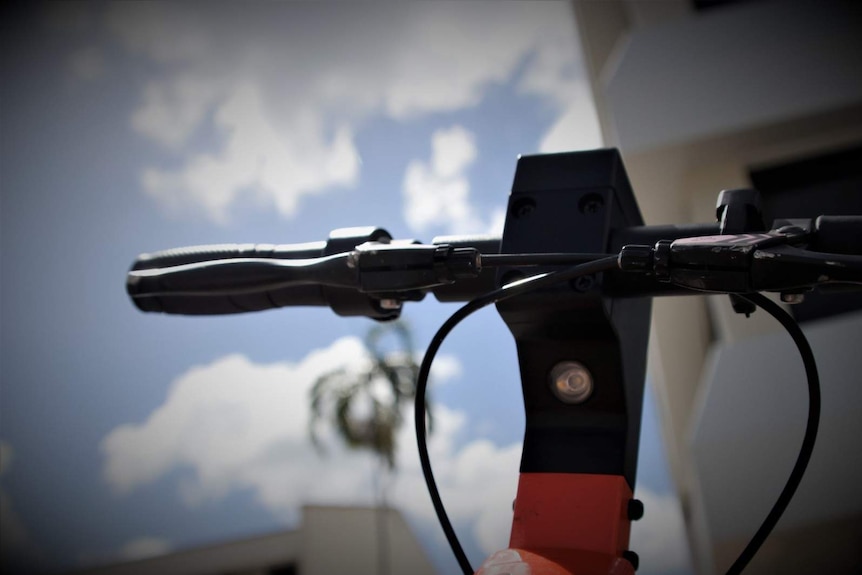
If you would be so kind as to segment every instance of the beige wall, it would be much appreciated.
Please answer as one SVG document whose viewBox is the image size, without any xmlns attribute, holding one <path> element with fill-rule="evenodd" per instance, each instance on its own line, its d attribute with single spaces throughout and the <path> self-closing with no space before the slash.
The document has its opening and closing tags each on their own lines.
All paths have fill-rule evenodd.
<svg viewBox="0 0 862 575">
<path fill-rule="evenodd" d="M 150 558 L 113 564 L 75 572 L 75 575 L 266 575 L 274 568 L 292 565 L 298 568 L 299 575 L 397 575 L 401 574 L 432 575 L 436 572 L 428 557 L 398 510 L 357 507 L 305 506 L 302 515 L 302 525 L 294 530 L 178 551 Z"/>
<path fill-rule="evenodd" d="M 647 224 L 715 221 L 715 199 L 721 189 L 749 186 L 747 175 L 752 167 L 786 161 L 862 142 L 862 33 L 862 23 L 850 3 L 739 3 L 696 14 L 689 1 L 639 2 L 635 0 L 575 1 L 577 24 L 606 145 L 620 148 Z M 721 505 L 708 500 L 695 452 L 729 448 L 701 443 L 704 414 L 715 417 L 709 400 L 717 351 L 761 340 L 778 329 L 764 312 L 748 319 L 733 313 L 725 296 L 655 299 L 650 348 L 650 366 L 661 411 L 664 435 L 673 473 L 686 512 L 690 541 L 699 573 L 719 572 L 739 543 L 713 534 Z M 780 572 L 769 567 L 772 555 L 767 552 L 758 559 L 764 572 Z M 831 479 L 824 472 L 822 489 L 828 490 Z M 789 362 L 789 355 L 767 361 Z M 862 341 L 862 318 L 856 338 Z M 820 521 L 824 527 L 842 520 Z"/>
<path fill-rule="evenodd" d="M 401 574 L 432 575 L 436 572 L 399 512 L 392 509 L 383 510 L 329 507 L 305 507 L 303 512 L 302 545 L 303 554 L 299 566 L 301 575 L 329 575 L 343 573 L 353 575 L 396 575 Z"/>
</svg>

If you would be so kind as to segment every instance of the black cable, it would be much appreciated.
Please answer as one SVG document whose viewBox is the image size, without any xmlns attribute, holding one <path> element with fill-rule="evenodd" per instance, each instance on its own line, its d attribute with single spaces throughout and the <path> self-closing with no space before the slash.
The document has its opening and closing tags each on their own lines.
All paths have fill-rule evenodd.
<svg viewBox="0 0 862 575">
<path fill-rule="evenodd" d="M 432 339 L 426 351 L 418 374 L 415 401 L 415 423 L 417 443 L 423 475 L 437 516 L 449 544 L 464 574 L 472 575 L 474 572 L 453 528 L 443 505 L 431 468 L 426 439 L 425 408 L 425 395 L 432 362 L 443 341 L 456 325 L 474 312 L 488 305 L 532 291 L 561 283 L 582 276 L 601 272 L 617 268 L 619 259 L 615 255 L 586 263 L 561 271 L 529 277 L 512 283 L 474 299 L 457 310 L 438 330 Z"/>
<path fill-rule="evenodd" d="M 790 502 L 801 481 L 813 451 L 819 423 L 821 402 L 818 372 L 813 352 L 801 329 L 794 319 L 776 304 L 761 294 L 748 294 L 740 296 L 760 307 L 775 318 L 787 330 L 797 347 L 803 362 L 807 377 L 809 398 L 808 418 L 802 444 L 795 464 L 779 497 L 757 531 L 727 572 L 727 575 L 735 575 L 740 574 L 757 552 L 777 523 Z"/>
<path fill-rule="evenodd" d="M 597 253 L 527 253 L 523 254 L 481 254 L 481 261 L 482 267 L 518 266 L 516 267 L 547 265 L 574 265 L 588 262 L 604 258 L 615 254 Z"/>
</svg>

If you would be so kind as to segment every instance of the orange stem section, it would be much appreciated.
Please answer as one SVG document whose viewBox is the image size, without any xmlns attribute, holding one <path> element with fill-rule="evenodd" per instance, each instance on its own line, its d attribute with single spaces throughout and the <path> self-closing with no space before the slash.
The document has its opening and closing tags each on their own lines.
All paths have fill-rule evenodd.
<svg viewBox="0 0 862 575">
<path fill-rule="evenodd" d="M 521 473 L 515 505 L 509 549 L 490 557 L 479 573 L 490 575 L 496 572 L 491 561 L 500 554 L 513 553 L 534 569 L 532 573 L 587 575 L 621 575 L 634 573 L 632 566 L 621 554 L 628 548 L 630 525 L 627 509 L 633 494 L 624 477 L 615 475 L 571 474 L 563 473 Z"/>
</svg>

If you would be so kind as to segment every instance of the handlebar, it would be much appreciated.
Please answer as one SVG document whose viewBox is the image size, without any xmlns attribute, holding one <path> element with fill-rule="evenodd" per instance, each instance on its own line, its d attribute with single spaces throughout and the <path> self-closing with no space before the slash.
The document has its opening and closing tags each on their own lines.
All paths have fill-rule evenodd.
<svg viewBox="0 0 862 575">
<path fill-rule="evenodd" d="M 265 280 L 254 287 L 251 280 L 241 278 L 230 262 L 236 260 L 254 261 L 251 267 L 258 271 L 270 267 L 286 271 L 285 261 L 308 261 L 348 252 L 364 242 L 391 242 L 391 236 L 384 230 L 373 227 L 342 228 L 333 231 L 327 241 L 285 245 L 259 244 L 221 244 L 172 249 L 141 255 L 136 259 L 127 276 L 127 291 L 140 311 L 190 315 L 217 315 L 241 313 L 290 306 L 328 306 L 343 316 L 361 315 L 383 320 L 398 317 L 401 305 L 368 297 L 353 289 L 321 284 L 314 281 L 303 281 L 304 269 L 297 265 L 293 271 L 294 281 L 273 282 L 275 269 L 262 272 Z M 219 277 L 225 269 L 231 269 L 230 275 L 244 284 L 245 289 L 238 289 Z M 214 284 L 203 281 L 195 288 L 191 288 L 189 279 L 183 277 L 182 269 L 197 279 L 217 278 Z"/>
<path fill-rule="evenodd" d="M 429 290 L 442 302 L 467 301 L 501 286 L 507 276 L 503 272 L 538 265 L 540 272 L 620 253 L 620 269 L 606 273 L 600 288 L 603 296 L 616 297 L 682 294 L 694 290 L 724 293 L 803 290 L 825 283 L 862 284 L 862 243 L 862 216 L 821 216 L 815 220 L 779 220 L 770 232 L 755 234 L 721 234 L 720 224 L 638 226 L 616 230 L 610 237 L 607 254 L 513 254 L 499 258 L 501 238 L 486 236 L 442 236 L 425 245 L 411 240 L 395 240 L 381 227 L 335 229 L 328 241 L 286 245 L 254 244 L 224 244 L 173 249 L 138 256 L 127 276 L 127 292 L 141 311 L 199 315 L 240 313 L 289 306 L 330 306 L 340 315 L 363 315 L 383 320 L 397 317 L 403 301 L 420 301 Z"/>
<path fill-rule="evenodd" d="M 361 315 L 384 321 L 398 317 L 404 301 L 420 301 L 429 291 L 442 301 L 468 301 L 441 326 L 429 345 L 416 385 L 417 438 L 425 477 L 440 521 L 460 562 L 460 548 L 437 493 L 424 444 L 424 391 L 434 354 L 453 327 L 473 311 L 494 303 L 517 343 L 526 418 L 521 467 L 522 477 L 555 474 L 611 477 L 630 489 L 635 483 L 650 315 L 650 296 L 707 292 L 731 294 L 734 310 L 748 314 L 757 305 L 779 309 L 756 291 L 775 291 L 795 295 L 825 284 L 862 286 L 862 216 L 822 216 L 816 219 L 778 220 L 769 231 L 763 223 L 756 191 L 730 189 L 718 195 L 716 224 L 644 226 L 618 152 L 612 149 L 519 158 L 503 236 L 443 236 L 426 245 L 413 240 L 395 240 L 382 228 L 351 228 L 334 231 L 325 242 L 290 245 L 249 244 L 201 246 L 140 255 L 127 276 L 127 292 L 142 311 L 197 315 L 238 313 L 287 306 L 329 306 L 339 315 Z M 819 408 L 815 371 L 810 383 L 809 423 L 800 457 L 778 502 L 741 557 L 743 565 L 773 527 L 798 484 L 811 453 Z M 562 360 L 590 359 L 581 367 L 602 382 L 588 402 L 569 401 L 553 396 L 547 381 Z M 597 519 L 610 529 L 621 526 L 620 507 L 616 505 Z M 607 550 L 608 559 L 616 562 L 629 537 L 625 534 Z M 578 536 L 560 543 L 559 550 L 583 549 Z"/>
<path fill-rule="evenodd" d="M 263 290 L 253 282 L 261 277 L 256 272 L 242 278 L 249 269 L 249 265 L 234 266 L 230 262 L 256 262 L 257 271 L 264 267 L 263 262 L 276 264 L 293 261 L 307 261 L 322 257 L 325 241 L 305 244 L 285 245 L 224 244 L 173 249 L 141 255 L 137 258 L 127 276 L 127 291 L 135 304 L 141 311 L 196 315 L 217 315 L 261 310 L 291 305 L 302 306 L 320 306 L 328 305 L 321 286 L 310 283 L 278 286 Z M 235 290 L 231 293 L 214 293 L 213 284 L 224 285 L 226 279 L 237 279 L 249 287 L 245 290 Z M 200 279 L 200 290 L 176 290 L 177 283 L 186 287 L 193 284 Z M 221 276 L 228 270 L 228 277 Z M 235 272 L 240 272 L 238 279 Z"/>
</svg>

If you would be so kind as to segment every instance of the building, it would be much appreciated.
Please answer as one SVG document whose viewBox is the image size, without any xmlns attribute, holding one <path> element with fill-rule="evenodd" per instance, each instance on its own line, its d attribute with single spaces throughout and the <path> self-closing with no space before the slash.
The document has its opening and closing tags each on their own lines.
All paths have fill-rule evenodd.
<svg viewBox="0 0 862 575">
<path fill-rule="evenodd" d="M 393 508 L 305 506 L 302 511 L 302 525 L 293 530 L 179 551 L 140 560 L 107 565 L 77 572 L 73 575 L 348 575 L 393 575 L 403 573 L 434 575 L 436 571 L 400 513 Z"/>
<path fill-rule="evenodd" d="M 826 213 L 862 213 L 862 12 L 858 3 L 842 1 L 800 2 L 673 0 L 642 2 L 637 0 L 575 1 L 574 6 L 590 81 L 606 144 L 620 148 L 647 224 L 714 221 L 715 198 L 719 190 L 754 186 L 762 191 L 768 226 L 772 217 L 808 217 Z M 734 312 L 726 296 L 655 298 L 650 356 L 651 370 L 662 412 L 667 451 L 684 508 L 691 545 L 699 574 L 724 572 L 760 524 L 785 482 L 799 449 L 807 406 L 804 375 L 796 350 L 770 317 L 760 311 L 748 319 Z M 858 296 L 826 300 L 810 296 L 795 312 L 810 338 L 822 372 L 823 408 L 817 445 L 804 481 L 778 527 L 745 573 L 858 573 L 862 568 L 862 495 L 862 460 L 856 438 L 862 436 L 862 316 Z"/>
</svg>

